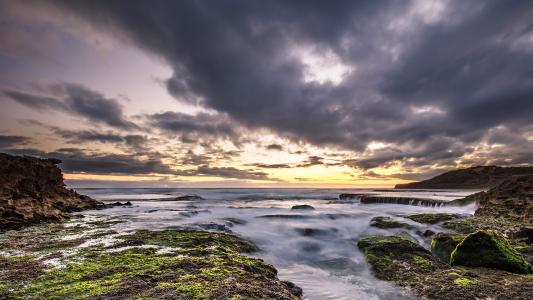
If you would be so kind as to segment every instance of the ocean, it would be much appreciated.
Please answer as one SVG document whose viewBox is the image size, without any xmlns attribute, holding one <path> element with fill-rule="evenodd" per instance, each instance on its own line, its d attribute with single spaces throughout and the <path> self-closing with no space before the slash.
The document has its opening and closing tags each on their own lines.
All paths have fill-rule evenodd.
<svg viewBox="0 0 533 300">
<path fill-rule="evenodd" d="M 473 214 L 475 206 L 458 207 L 446 206 L 438 207 L 392 204 L 362 204 L 357 199 L 338 201 L 340 193 L 373 193 L 386 196 L 428 198 L 448 201 L 463 197 L 474 192 L 470 190 L 443 190 L 409 191 L 360 189 L 200 189 L 108 188 L 103 189 L 76 189 L 80 193 L 105 202 L 131 201 L 133 205 L 128 207 L 117 207 L 96 211 L 87 211 L 80 213 L 89 218 L 104 215 L 119 218 L 125 222 L 113 224 L 113 229 L 120 234 L 139 229 L 156 230 L 186 227 L 231 232 L 255 243 L 261 250 L 253 255 L 263 259 L 278 269 L 279 279 L 291 281 L 303 289 L 305 299 L 408 299 L 412 298 L 392 283 L 379 280 L 372 276 L 369 265 L 355 243 L 362 236 L 379 234 L 388 235 L 405 231 L 427 248 L 430 243 L 416 232 L 430 229 L 437 231 L 447 231 L 439 226 L 420 224 L 401 217 L 409 214 L 428 212 L 439 212 Z M 413 225 L 413 229 L 381 229 L 369 226 L 370 220 L 377 216 L 388 216 Z M 175 196 L 198 195 L 204 200 L 180 201 L 171 201 Z M 291 210 L 292 205 L 312 205 L 315 210 Z"/>
</svg>

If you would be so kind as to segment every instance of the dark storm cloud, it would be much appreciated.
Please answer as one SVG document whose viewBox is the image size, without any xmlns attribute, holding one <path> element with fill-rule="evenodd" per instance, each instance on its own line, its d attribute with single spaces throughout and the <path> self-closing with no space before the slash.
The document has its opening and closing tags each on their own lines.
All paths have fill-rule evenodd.
<svg viewBox="0 0 533 300">
<path fill-rule="evenodd" d="M 19 146 L 24 145 L 30 142 L 31 140 L 30 138 L 22 136 L 18 136 L 0 135 L 0 149 L 5 148 L 10 148 Z"/>
<path fill-rule="evenodd" d="M 238 133 L 236 130 L 236 124 L 223 115 L 215 114 L 200 113 L 196 115 L 190 115 L 177 112 L 166 112 L 146 116 L 147 122 L 152 126 L 172 135 L 180 135 L 193 142 L 198 142 L 198 140 L 204 137 L 217 137 L 230 139 L 236 141 L 240 138 Z"/>
<path fill-rule="evenodd" d="M 292 164 L 288 164 L 280 163 L 272 164 L 258 163 L 250 164 L 250 166 L 252 166 L 260 168 L 275 169 L 292 168 L 305 168 L 317 165 L 322 165 L 324 164 L 323 160 L 325 159 L 323 157 L 315 156 L 309 156 L 307 159 L 299 163 Z"/>
<path fill-rule="evenodd" d="M 47 92 L 55 96 L 43 96 L 32 93 L 12 90 L 2 90 L 3 95 L 9 99 L 30 108 L 41 111 L 61 111 L 77 115 L 85 118 L 90 121 L 108 125 L 116 128 L 128 130 L 138 128 L 133 122 L 128 121 L 124 115 L 122 106 L 116 99 L 108 98 L 99 93 L 77 84 L 60 84 L 49 87 Z"/>
<path fill-rule="evenodd" d="M 304 141 L 319 145 L 331 145 L 362 152 L 372 140 L 396 144 L 398 149 L 389 153 L 377 152 L 354 163 L 356 167 L 369 168 L 413 158 L 420 163 L 453 162 L 465 155 L 495 127 L 519 128 L 532 124 L 533 94 L 533 1 L 442 1 L 444 8 L 440 13 L 425 1 L 242 1 L 177 1 L 173 2 L 119 1 L 51 1 L 57 6 L 75 13 L 86 21 L 108 32 L 114 32 L 162 58 L 172 66 L 174 74 L 167 82 L 167 89 L 178 99 L 201 105 L 224 114 L 242 125 L 254 128 L 266 128 L 297 141 Z M 290 55 L 301 47 L 310 47 L 320 57 L 332 52 L 341 63 L 354 69 L 338 84 L 305 80 L 309 70 L 297 55 Z M 193 131 L 234 135 L 226 126 L 201 124 L 192 129 L 183 115 L 166 114 L 154 117 L 155 125 L 169 131 Z"/>
<path fill-rule="evenodd" d="M 63 171 L 71 173 L 113 174 L 122 175 L 139 175 L 155 173 L 164 174 L 175 174 L 175 171 L 173 170 L 158 157 L 141 158 L 133 155 L 121 154 L 92 154 L 80 148 L 62 148 L 51 152 L 45 152 L 34 149 L 2 149 L 1 151 L 16 155 L 28 155 L 46 158 L 57 158 L 63 162 L 59 165 Z"/>
<path fill-rule="evenodd" d="M 202 165 L 192 170 L 188 170 L 178 171 L 176 175 L 183 176 L 210 176 L 217 177 L 238 179 L 257 180 L 272 180 L 266 172 L 252 171 L 239 169 L 232 167 L 213 167 L 206 165 Z"/>
</svg>

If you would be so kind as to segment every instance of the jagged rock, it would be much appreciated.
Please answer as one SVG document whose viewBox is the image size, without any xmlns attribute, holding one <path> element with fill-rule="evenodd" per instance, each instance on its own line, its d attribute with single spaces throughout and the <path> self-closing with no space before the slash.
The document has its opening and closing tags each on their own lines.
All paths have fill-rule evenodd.
<svg viewBox="0 0 533 300">
<path fill-rule="evenodd" d="M 358 199 L 365 195 L 366 194 L 358 193 L 344 193 L 339 195 L 339 200 L 343 200 Z"/>
<path fill-rule="evenodd" d="M 528 274 L 533 272 L 533 268 L 511 245 L 505 237 L 492 230 L 482 230 L 469 235 L 459 244 L 451 254 L 450 264 L 455 265 L 461 265 L 475 267 L 483 267 L 494 268 L 516 273 Z"/>
<path fill-rule="evenodd" d="M 15 228 L 44 221 L 57 221 L 69 217 L 69 212 L 79 211 L 89 209 L 105 208 L 104 204 L 87 196 L 81 195 L 72 190 L 65 188 L 61 171 L 57 166 L 61 161 L 54 159 L 42 159 L 25 156 L 16 156 L 0 153 L 0 229 L 6 229 Z"/>
<path fill-rule="evenodd" d="M 407 229 L 412 228 L 412 226 L 406 223 L 395 220 L 389 217 L 379 216 L 380 217 L 375 217 L 371 219 L 371 221 L 370 226 L 371 226 L 383 229 L 401 228 L 405 228 Z"/>
<path fill-rule="evenodd" d="M 431 246 L 431 251 L 444 262 L 449 263 L 451 254 L 455 249 L 460 242 L 467 236 L 463 234 L 457 234 L 439 233 L 434 235 L 432 239 Z"/>
<path fill-rule="evenodd" d="M 473 168 L 461 169 L 447 172 L 427 180 L 404 184 L 399 184 L 395 186 L 395 189 L 484 189 L 493 187 L 514 176 L 533 174 L 533 167 L 508 167 L 486 166 L 471 167 Z"/>
<path fill-rule="evenodd" d="M 309 205 L 294 205 L 296 206 L 292 206 L 291 210 L 314 210 L 315 208 L 313 206 Z"/>
</svg>

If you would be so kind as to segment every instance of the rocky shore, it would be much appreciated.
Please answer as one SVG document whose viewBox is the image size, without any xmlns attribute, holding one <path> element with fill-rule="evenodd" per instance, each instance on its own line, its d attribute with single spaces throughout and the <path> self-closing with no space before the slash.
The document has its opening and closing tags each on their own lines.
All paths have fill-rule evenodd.
<svg viewBox="0 0 533 300">
<path fill-rule="evenodd" d="M 118 232 L 116 227 L 127 220 L 103 215 L 89 218 L 72 212 L 113 207 L 132 207 L 131 202 L 105 204 L 65 188 L 61 171 L 58 167 L 60 160 L 23 157 L 0 154 L 0 299 L 215 299 L 267 299 L 296 300 L 301 298 L 302 290 L 292 283 L 279 280 L 276 269 L 262 260 L 248 255 L 259 250 L 253 244 L 237 236 L 226 233 L 196 230 L 189 228 L 173 228 L 161 231 L 138 231 Z M 178 201 L 202 200 L 197 196 L 186 195 L 173 200 Z"/>
<path fill-rule="evenodd" d="M 456 170 L 444 173 L 432 178 L 418 182 L 414 182 L 405 184 L 399 184 L 395 186 L 395 189 L 475 189 L 479 190 L 492 188 L 503 182 L 516 176 L 533 175 L 533 167 L 509 167 L 487 166 L 477 166 L 469 168 Z"/>
<path fill-rule="evenodd" d="M 355 241 L 369 262 L 376 277 L 385 280 L 392 281 L 412 291 L 416 296 L 426 299 L 529 299 L 533 293 L 533 221 L 533 175 L 512 176 L 499 183 L 487 192 L 480 192 L 454 202 L 453 205 L 463 205 L 476 202 L 478 207 L 473 217 L 448 214 L 423 214 L 404 216 L 405 218 L 419 223 L 437 225 L 442 231 L 423 235 L 431 245 L 430 249 L 425 248 L 407 234 L 387 236 L 368 236 Z M 409 225 L 398 220 L 388 220 L 382 217 L 377 224 L 382 228 L 401 228 Z"/>
<path fill-rule="evenodd" d="M 69 189 L 65 187 L 61 171 L 57 166 L 61 161 L 54 159 L 41 159 L 27 156 L 21 157 L 0 153 L 0 230 L 17 228 L 46 221 L 60 221 L 68 218 L 70 212 L 106 207 L 102 203 Z"/>
</svg>

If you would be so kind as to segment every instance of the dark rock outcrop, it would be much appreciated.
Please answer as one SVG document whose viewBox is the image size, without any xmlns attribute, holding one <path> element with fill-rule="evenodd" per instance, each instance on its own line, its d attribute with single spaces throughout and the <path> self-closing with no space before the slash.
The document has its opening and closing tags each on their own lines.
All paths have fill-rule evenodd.
<svg viewBox="0 0 533 300">
<path fill-rule="evenodd" d="M 486 166 L 478 166 L 474 167 L 447 172 L 427 180 L 404 184 L 399 184 L 395 186 L 395 189 L 486 189 L 491 188 L 514 176 L 533 174 L 533 167 L 508 167 Z"/>
<path fill-rule="evenodd" d="M 0 153 L 0 229 L 9 229 L 16 228 L 45 221 L 57 221 L 68 217 L 69 212 L 79 211 L 89 209 L 103 208 L 105 205 L 93 199 L 66 188 L 61 171 L 57 166 L 61 161 L 54 159 L 42 159 L 24 156 L 16 156 Z"/>
<path fill-rule="evenodd" d="M 507 220 L 520 223 L 529 226 L 533 226 L 533 175 L 527 175 L 525 176 L 516 176 L 504 181 L 495 187 L 486 192 L 479 192 L 461 199 L 453 201 L 449 204 L 462 205 L 476 202 L 479 206 L 475 213 L 475 217 L 488 217 Z"/>
</svg>

